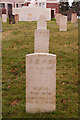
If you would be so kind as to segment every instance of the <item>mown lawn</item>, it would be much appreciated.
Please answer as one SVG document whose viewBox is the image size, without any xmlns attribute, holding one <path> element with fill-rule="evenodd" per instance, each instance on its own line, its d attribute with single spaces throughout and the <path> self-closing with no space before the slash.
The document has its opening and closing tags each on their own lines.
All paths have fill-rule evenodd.
<svg viewBox="0 0 80 120">
<path fill-rule="evenodd" d="M 50 31 L 50 47 L 49 52 L 57 55 L 57 59 L 56 78 L 56 111 L 48 113 L 32 114 L 26 113 L 25 108 L 26 110 L 26 84 L 25 65 L 25 60 L 26 54 L 29 54 L 34 52 L 34 32 L 37 27 L 37 26 L 36 22 L 20 22 L 16 24 L 13 24 L 3 23 L 2 43 L 2 88 L 2 92 L 3 100 L 2 98 L 3 108 L 2 110 L 3 114 L 3 118 L 78 118 L 78 27 L 74 24 L 70 24 L 72 23 L 68 22 L 68 31 L 66 32 L 60 32 L 55 20 L 51 21 L 48 21 L 48 28 Z"/>
</svg>

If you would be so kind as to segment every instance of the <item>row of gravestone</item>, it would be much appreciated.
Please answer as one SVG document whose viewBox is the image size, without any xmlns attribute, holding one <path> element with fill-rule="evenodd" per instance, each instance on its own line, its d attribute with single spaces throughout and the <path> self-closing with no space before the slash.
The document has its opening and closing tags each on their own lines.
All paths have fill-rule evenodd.
<svg viewBox="0 0 80 120">
<path fill-rule="evenodd" d="M 37 23 L 37 29 L 35 30 L 34 47 L 34 52 L 35 53 L 26 55 L 26 111 L 30 113 L 44 112 L 48 112 L 53 111 L 56 109 L 56 55 L 51 54 L 47 53 L 49 52 L 49 30 L 47 28 L 47 23 L 45 17 L 46 16 L 41 15 Z"/>
<path fill-rule="evenodd" d="M 13 15 L 9 15 L 9 24 L 13 24 L 18 22 L 19 20 L 19 15 L 17 14 Z M 7 15 L 6 14 L 2 14 L 2 20 L 3 22 L 7 22 Z M 28 21 L 32 21 L 32 14 L 28 14 L 27 22 Z"/>
<path fill-rule="evenodd" d="M 48 112 L 56 110 L 56 55 L 52 54 L 49 54 L 49 30 L 47 28 L 47 23 L 45 17 L 46 16 L 41 15 L 37 23 L 37 29 L 35 30 L 34 47 L 34 52 L 35 53 L 26 55 L 26 112 L 33 113 L 44 112 Z M 66 25 L 64 24 L 67 24 L 67 18 L 65 16 L 59 15 L 57 16 L 55 16 L 57 24 L 60 26 L 60 31 L 63 30 L 65 31 Z"/>
<path fill-rule="evenodd" d="M 9 24 L 13 24 L 18 22 L 19 21 L 19 17 L 18 14 L 14 14 L 16 15 L 9 15 Z M 7 22 L 7 15 L 6 14 L 2 14 L 2 20 L 3 22 Z"/>
<path fill-rule="evenodd" d="M 61 14 L 57 13 L 55 16 L 56 22 L 59 27 L 59 31 L 67 31 L 67 16 L 65 16 Z M 73 13 L 71 17 L 71 23 L 76 23 L 77 21 L 77 14 L 75 13 Z"/>
<path fill-rule="evenodd" d="M 26 112 L 33 113 L 44 112 L 48 112 L 55 111 L 56 109 L 56 55 L 52 54 L 49 54 L 49 30 L 47 28 L 47 23 L 45 17 L 46 16 L 41 15 L 37 23 L 37 29 L 35 30 L 34 45 L 34 52 L 35 53 L 26 55 Z M 54 16 L 56 17 L 56 21 L 60 28 L 60 31 L 66 31 L 67 29 L 67 17 L 62 15 L 57 15 L 59 16 Z"/>
</svg>

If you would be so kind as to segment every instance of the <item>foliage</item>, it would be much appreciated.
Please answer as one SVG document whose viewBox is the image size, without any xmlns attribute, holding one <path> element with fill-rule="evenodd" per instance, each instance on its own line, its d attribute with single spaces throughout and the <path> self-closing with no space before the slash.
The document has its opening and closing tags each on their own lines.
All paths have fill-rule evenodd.
<svg viewBox="0 0 80 120">
<path fill-rule="evenodd" d="M 79 17 L 80 15 L 80 1 L 78 2 L 73 2 L 71 8 L 76 12 Z"/>
<path fill-rule="evenodd" d="M 60 13 L 62 14 L 68 11 L 70 7 L 69 4 L 69 2 L 60 2 Z"/>
</svg>

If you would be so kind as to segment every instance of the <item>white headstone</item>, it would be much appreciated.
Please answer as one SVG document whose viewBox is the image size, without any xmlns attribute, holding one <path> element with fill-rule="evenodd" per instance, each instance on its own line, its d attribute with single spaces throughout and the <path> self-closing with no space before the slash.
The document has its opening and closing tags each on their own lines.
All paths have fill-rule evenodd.
<svg viewBox="0 0 80 120">
<path fill-rule="evenodd" d="M 55 110 L 56 108 L 56 55 L 50 54 L 48 54 L 49 50 L 49 30 L 42 28 L 44 29 L 40 29 L 41 27 L 40 25 L 38 30 L 37 28 L 35 31 L 34 52 L 36 53 L 32 54 L 26 55 L 26 111 L 30 113 L 46 112 L 50 112 Z M 46 20 L 42 19 L 42 22 Z"/>
<path fill-rule="evenodd" d="M 32 113 L 43 112 L 47 112 L 54 111 L 56 108 L 56 55 L 45 53 L 33 53 L 35 54 L 30 54 L 26 56 L 26 77 L 27 75 L 26 82 L 26 111 Z"/>
<path fill-rule="evenodd" d="M 77 13 L 72 13 L 71 18 L 71 23 L 76 23 L 77 21 Z"/>
<path fill-rule="evenodd" d="M 32 14 L 28 14 L 27 21 L 32 21 Z"/>
<path fill-rule="evenodd" d="M 7 22 L 7 15 L 6 14 L 2 14 L 2 20 L 3 22 Z"/>
<path fill-rule="evenodd" d="M 40 16 L 40 15 L 44 15 L 46 19 L 47 20 L 51 20 L 51 8 L 42 8 L 36 5 L 35 6 L 33 5 L 29 6 L 24 6 L 21 8 L 13 8 L 13 15 L 18 14 L 19 16 L 19 21 L 28 21 L 28 14 L 32 14 L 32 21 L 38 21 L 38 20 Z"/>
<path fill-rule="evenodd" d="M 60 17 L 59 26 L 59 31 L 67 31 L 67 16 L 62 16 Z"/>
<path fill-rule="evenodd" d="M 44 15 L 40 15 L 39 19 L 37 23 L 37 29 L 47 29 L 47 24 L 46 19 Z"/>
<path fill-rule="evenodd" d="M 60 18 L 62 15 L 58 13 L 56 13 L 55 17 L 57 25 L 59 26 Z"/>
<path fill-rule="evenodd" d="M 45 29 L 36 29 L 35 31 L 35 35 L 34 48 L 34 52 L 37 53 L 48 53 L 49 51 L 49 30 Z"/>
</svg>

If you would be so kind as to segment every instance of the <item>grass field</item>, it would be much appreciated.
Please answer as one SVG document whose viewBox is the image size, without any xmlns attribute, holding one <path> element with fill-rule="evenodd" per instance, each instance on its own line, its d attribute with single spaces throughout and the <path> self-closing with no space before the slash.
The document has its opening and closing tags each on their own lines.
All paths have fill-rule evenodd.
<svg viewBox="0 0 80 120">
<path fill-rule="evenodd" d="M 48 28 L 50 31 L 50 47 L 49 52 L 53 54 L 56 54 L 57 58 L 56 79 L 56 111 L 48 113 L 33 114 L 29 114 L 25 112 L 26 106 L 26 85 L 25 66 L 25 60 L 26 54 L 29 54 L 34 52 L 34 32 L 37 26 L 36 22 L 20 22 L 16 24 L 13 24 L 3 23 L 2 43 L 2 86 L 3 93 L 2 91 L 3 100 L 2 98 L 3 108 L 2 110 L 3 114 L 3 118 L 78 118 L 78 27 L 74 24 L 70 24 L 72 23 L 68 22 L 68 31 L 66 32 L 60 32 L 55 20 L 53 20 L 48 22 Z"/>
</svg>

